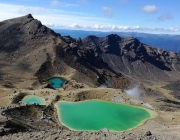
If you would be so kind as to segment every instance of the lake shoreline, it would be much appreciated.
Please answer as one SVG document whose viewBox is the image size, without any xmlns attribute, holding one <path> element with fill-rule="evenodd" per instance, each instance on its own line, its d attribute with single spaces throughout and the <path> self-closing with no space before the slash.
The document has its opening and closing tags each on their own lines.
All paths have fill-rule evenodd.
<svg viewBox="0 0 180 140">
<path fill-rule="evenodd" d="M 104 102 L 116 104 L 120 105 L 129 106 L 135 108 L 142 109 L 148 112 L 150 116 L 149 118 L 143 120 L 135 126 L 126 130 L 121 130 L 123 131 L 119 130 L 118 131 L 116 130 L 108 130 L 111 132 L 124 132 L 133 130 L 141 126 L 145 125 L 147 121 L 157 118 L 159 116 L 158 112 L 153 111 L 149 109 L 138 106 L 131 105 L 127 104 L 121 103 L 112 102 L 103 100 L 95 99 L 90 99 L 92 100 Z M 97 132 L 103 129 L 103 128 L 99 130 L 79 130 L 73 129 L 73 128 L 69 126 L 64 123 L 63 122 L 60 114 L 61 114 L 60 108 L 59 110 L 58 108 L 58 104 L 64 102 L 64 103 L 68 103 L 72 104 L 77 103 L 90 101 L 91 100 L 86 100 L 84 101 L 75 102 L 65 101 L 59 101 L 54 105 L 57 111 L 58 119 L 61 124 L 69 129 L 73 131 L 86 131 L 93 132 Z"/>
<path fill-rule="evenodd" d="M 42 97 L 41 97 L 34 95 L 28 95 L 24 97 L 21 102 L 24 104 L 33 104 L 46 105 L 46 102 L 44 98 Z M 30 100 L 29 102 L 27 101 Z M 33 100 L 34 98 L 34 102 Z"/>
</svg>

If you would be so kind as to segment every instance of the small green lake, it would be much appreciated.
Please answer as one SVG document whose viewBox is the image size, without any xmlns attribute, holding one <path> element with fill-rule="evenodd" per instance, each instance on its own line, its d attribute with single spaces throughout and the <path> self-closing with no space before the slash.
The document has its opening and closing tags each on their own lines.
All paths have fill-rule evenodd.
<svg viewBox="0 0 180 140">
<path fill-rule="evenodd" d="M 25 96 L 22 101 L 23 104 L 34 104 L 45 105 L 46 103 L 44 98 L 38 96 L 32 95 L 27 95 L 29 96 Z"/>
<path fill-rule="evenodd" d="M 113 103 L 100 100 L 87 100 L 89 101 L 76 102 L 72 102 L 60 101 L 55 105 L 57 109 L 60 122 L 65 126 L 72 130 L 83 131 L 98 131 L 104 128 L 106 128 L 111 131 L 123 131 L 130 130 L 139 126 L 146 122 L 149 119 L 153 118 L 157 116 L 157 113 L 153 111 L 144 108 L 138 107 L 122 104 Z"/>
<path fill-rule="evenodd" d="M 66 80 L 62 78 L 58 77 L 55 77 L 51 78 L 47 81 L 51 83 L 51 87 L 55 89 L 58 88 L 62 88 L 62 87 Z"/>
</svg>

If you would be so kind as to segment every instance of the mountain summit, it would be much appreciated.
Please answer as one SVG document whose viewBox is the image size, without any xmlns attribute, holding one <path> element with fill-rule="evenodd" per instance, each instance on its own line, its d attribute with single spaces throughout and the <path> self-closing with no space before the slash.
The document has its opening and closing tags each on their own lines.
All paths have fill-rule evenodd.
<svg viewBox="0 0 180 140">
<path fill-rule="evenodd" d="M 109 139 L 115 138 L 135 139 L 134 132 L 137 136 L 136 139 L 141 139 L 140 134 L 144 139 L 157 138 L 151 135 L 150 130 L 161 139 L 165 137 L 164 133 L 167 132 L 171 135 L 175 134 L 179 135 L 180 98 L 179 94 L 180 80 L 180 54 L 162 50 L 158 48 L 154 48 L 142 43 L 137 38 L 124 38 L 115 34 L 111 34 L 105 37 L 99 37 L 92 35 L 82 39 L 80 38 L 76 39 L 69 36 L 62 36 L 44 25 L 30 14 L 24 16 L 0 22 L 0 93 L 1 118 L 1 125 L 0 136 L 17 138 L 21 139 L 25 135 L 31 138 L 34 134 L 34 139 L 41 137 L 39 134 L 46 132 L 48 136 L 52 139 L 52 137 L 61 139 L 68 138 L 79 137 L 86 138 L 93 138 L 97 136 L 101 139 L 102 137 Z M 138 126 L 139 121 L 132 121 L 133 126 L 132 135 L 128 133 L 121 133 L 108 132 L 115 129 L 109 129 L 106 134 L 101 129 L 98 133 L 94 132 L 73 132 L 69 130 L 69 127 L 63 124 L 58 114 L 59 106 L 57 103 L 62 101 L 75 102 L 84 101 L 93 99 L 98 100 L 102 100 L 109 103 L 114 102 L 117 104 L 122 103 L 123 108 L 115 109 L 115 116 L 119 117 L 123 115 L 121 110 L 125 110 L 128 115 L 132 117 L 131 112 L 137 113 L 137 119 L 146 123 L 141 127 Z M 43 101 L 42 105 L 33 104 L 29 105 L 20 104 L 29 96 L 33 97 L 33 100 L 40 97 Z M 65 82 L 60 89 L 52 89 L 50 80 L 59 79 L 60 82 L 62 77 Z M 107 111 L 107 115 L 111 115 L 112 109 L 107 109 L 104 105 L 102 112 Z M 136 108 L 139 109 L 144 106 L 145 117 L 140 111 L 133 110 Z M 157 118 L 147 122 L 146 117 Z M 82 112 L 80 109 L 80 115 L 83 113 L 87 117 L 86 111 L 88 108 Z M 98 119 L 96 113 L 92 109 L 92 114 Z M 108 124 L 113 120 L 104 118 Z M 92 107 L 99 112 L 97 108 L 98 104 L 96 104 Z M 131 110 L 127 110 L 129 105 L 133 105 Z M 76 122 L 80 119 L 71 117 Z M 123 128 L 122 131 L 129 130 L 129 128 Z M 122 122 L 127 119 L 123 116 Z M 143 121 L 138 117 L 142 115 Z M 86 125 L 90 125 L 88 120 Z M 48 138 L 44 134 L 43 138 Z M 177 139 L 173 135 L 173 139 Z M 20 135 L 17 133 L 21 131 Z M 99 119 L 102 119 L 101 115 Z"/>
<path fill-rule="evenodd" d="M 103 84 L 109 85 L 111 87 L 122 88 L 128 86 L 129 80 L 126 79 L 121 73 L 117 73 L 111 68 L 102 60 L 101 55 L 97 53 L 91 48 L 83 44 L 82 40 L 74 39 L 68 36 L 63 37 L 47 27 L 41 24 L 41 22 L 33 18 L 31 14 L 21 17 L 3 21 L 0 24 L 0 65 L 3 66 L 0 70 L 1 86 L 15 87 L 21 85 L 27 87 L 32 87 L 33 85 L 37 85 L 37 80 L 41 82 L 45 81 L 49 78 L 55 75 L 69 75 L 70 79 L 73 79 L 80 82 L 85 83 L 90 86 L 99 86 Z M 30 85 L 24 84 L 24 79 L 32 81 Z"/>
<path fill-rule="evenodd" d="M 158 48 L 154 48 L 140 42 L 138 39 L 134 38 L 122 38 L 115 34 L 112 34 L 105 37 L 101 37 L 89 36 L 83 39 L 83 44 L 90 47 L 100 54 L 103 61 L 108 64 L 109 67 L 113 69 L 116 73 L 120 72 L 131 77 L 136 78 L 141 81 L 145 82 L 149 81 L 156 82 L 166 81 L 177 80 L 180 78 L 179 71 L 180 73 L 180 54 L 166 51 L 163 50 Z"/>
<path fill-rule="evenodd" d="M 98 86 L 102 84 L 106 84 L 110 87 L 119 88 L 124 88 L 128 86 L 133 79 L 143 82 L 166 82 L 180 79 L 180 54 L 165 51 L 157 48 L 153 48 L 147 45 L 142 43 L 136 38 L 123 38 L 115 34 L 113 34 L 103 37 L 89 36 L 83 39 L 75 39 L 68 36 L 62 36 L 45 26 L 41 24 L 41 22 L 33 18 L 31 14 L 29 14 L 22 17 L 7 20 L 0 22 L 0 64 L 2 67 L 0 70 L 0 79 L 4 82 L 0 82 L 2 86 L 16 87 L 16 85 L 27 86 L 32 87 L 36 82 L 36 77 L 40 83 L 55 75 L 67 75 L 71 78 L 79 82 L 85 83 L 90 86 Z M 24 85 L 24 79 L 32 81 L 30 85 Z"/>
</svg>

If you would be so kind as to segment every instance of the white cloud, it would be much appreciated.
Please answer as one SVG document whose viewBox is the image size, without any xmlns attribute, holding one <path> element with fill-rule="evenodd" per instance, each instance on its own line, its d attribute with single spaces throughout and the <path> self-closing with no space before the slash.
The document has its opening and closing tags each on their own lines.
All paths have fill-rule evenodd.
<svg viewBox="0 0 180 140">
<path fill-rule="evenodd" d="M 80 29 L 82 27 L 75 23 L 73 25 L 72 23 L 69 27 L 71 28 Z"/>
<path fill-rule="evenodd" d="M 33 17 L 43 22 L 44 23 L 50 23 L 58 25 L 69 25 L 72 23 L 76 23 L 79 25 L 86 25 L 86 24 L 90 25 L 106 23 L 107 21 L 107 19 L 99 17 L 95 17 L 95 16 L 88 13 L 85 13 L 71 12 L 55 9 L 50 9 L 38 7 L 34 7 L 24 6 L 17 5 L 3 4 L 0 3 L 0 11 L 1 15 L 0 17 L 0 21 L 7 19 L 13 18 L 25 15 L 31 13 L 32 13 Z"/>
<path fill-rule="evenodd" d="M 102 9 L 103 12 L 106 17 L 112 17 L 114 12 L 113 9 L 109 8 L 110 7 L 103 6 Z"/>
<path fill-rule="evenodd" d="M 166 14 L 162 14 L 162 15 L 158 17 L 158 21 L 172 20 L 173 18 L 173 16 L 169 13 L 164 13 Z"/>
<path fill-rule="evenodd" d="M 18 12 L 21 14 L 25 14 L 30 13 L 34 15 L 35 14 L 39 15 L 40 14 L 45 14 L 46 13 L 46 9 L 39 7 L 23 7 L 19 8 Z"/>
<path fill-rule="evenodd" d="M 0 21 L 25 15 L 26 14 L 33 13 L 33 17 L 41 21 L 41 22 L 49 27 L 54 28 L 75 29 L 89 30 L 102 31 L 124 31 L 129 32 L 127 31 L 134 32 L 139 32 L 158 33 L 180 33 L 180 28 L 150 28 L 138 26 L 116 25 L 112 25 L 109 20 L 110 19 L 105 18 L 97 17 L 88 13 L 84 13 L 70 12 L 65 11 L 56 9 L 50 9 L 38 7 L 32 7 L 16 5 L 2 4 L 0 2 L 0 11 L 1 15 L 0 17 Z M 168 18 L 170 17 L 166 16 L 164 17 Z"/>
<path fill-rule="evenodd" d="M 158 8 L 154 5 L 145 5 L 142 9 L 144 12 L 149 13 L 154 13 L 158 11 Z"/>
<path fill-rule="evenodd" d="M 61 2 L 58 0 L 51 0 L 51 6 L 56 7 L 57 6 L 66 7 L 79 6 L 79 5 L 68 3 Z"/>
<path fill-rule="evenodd" d="M 160 33 L 164 34 L 162 33 L 175 34 L 180 33 L 180 28 L 150 28 L 137 26 L 117 25 L 110 25 L 96 24 L 91 26 L 83 25 L 79 25 L 75 23 L 67 25 L 61 25 L 51 24 L 43 23 L 47 26 L 51 28 L 58 29 L 70 29 L 81 30 L 102 31 L 106 32 L 106 31 L 123 32 L 136 32 L 153 33 Z"/>
</svg>

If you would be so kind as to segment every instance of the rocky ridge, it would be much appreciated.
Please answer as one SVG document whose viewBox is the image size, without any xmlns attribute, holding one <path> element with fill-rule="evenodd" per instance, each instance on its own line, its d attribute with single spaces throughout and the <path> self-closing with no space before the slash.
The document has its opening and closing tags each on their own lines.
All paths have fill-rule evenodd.
<svg viewBox="0 0 180 140">
<path fill-rule="evenodd" d="M 45 26 L 41 24 L 41 22 L 33 18 L 31 14 L 21 17 L 0 22 L 0 32 L 1 30 L 0 39 L 0 51 L 1 57 L 0 57 L 2 69 L 0 71 L 0 78 L 4 81 L 0 84 L 3 86 L 16 87 L 17 84 L 23 81 L 23 79 L 34 79 L 37 77 L 39 82 L 45 81 L 54 75 L 63 75 L 67 74 L 68 69 L 70 69 L 69 74 L 72 70 L 76 72 L 75 73 L 72 79 L 76 80 L 76 81 L 88 84 L 90 86 L 98 86 L 104 83 L 109 83 L 113 87 L 119 88 L 123 88 L 127 86 L 129 82 L 121 73 L 117 73 L 110 68 L 91 48 L 82 44 L 81 40 L 74 39 L 70 37 L 63 37 Z M 20 79 L 22 80 L 13 81 L 13 79 Z M 14 74 L 10 73 L 12 70 Z"/>
<path fill-rule="evenodd" d="M 91 138 L 94 136 L 100 139 L 112 139 L 115 137 L 118 139 L 159 139 L 163 138 L 170 139 L 176 139 L 176 136 L 165 136 L 153 135 L 146 126 L 141 126 L 146 129 L 137 128 L 140 135 L 134 131 L 135 134 L 110 133 L 73 132 L 64 127 L 60 130 L 56 131 L 58 127 L 56 115 L 52 105 L 59 100 L 81 101 L 89 99 L 99 99 L 111 101 L 115 98 L 120 96 L 120 100 L 127 104 L 131 101 L 137 102 L 120 89 L 125 89 L 135 82 L 143 89 L 143 99 L 152 102 L 156 110 L 161 109 L 160 116 L 157 120 L 151 121 L 156 125 L 147 124 L 154 129 L 153 133 L 157 131 L 160 132 L 159 127 L 165 132 L 169 130 L 169 126 L 172 126 L 171 131 L 176 130 L 174 134 L 178 135 L 179 96 L 177 85 L 180 78 L 180 54 L 166 51 L 157 48 L 153 48 L 141 42 L 135 38 L 123 38 L 114 34 L 103 37 L 89 36 L 83 39 L 75 39 L 69 36 L 62 36 L 45 26 L 39 21 L 33 18 L 31 14 L 25 16 L 0 22 L 0 81 L 0 91 L 3 93 L 0 99 L 5 105 L 14 104 L 11 108 L 7 108 L 1 114 L 9 119 L 1 121 L 0 127 L 4 126 L 12 128 L 12 131 L 16 131 L 15 126 L 21 129 L 29 132 L 22 132 L 22 137 L 17 133 L 18 137 L 24 139 L 30 132 L 34 133 L 29 137 L 38 138 L 34 135 L 39 131 L 46 134 L 50 127 L 54 128 L 52 132 L 48 131 L 49 136 L 55 134 L 55 139 L 69 138 L 71 136 L 76 136 L 83 139 L 86 135 Z M 35 95 L 35 92 L 44 97 L 48 95 L 45 99 L 49 100 L 48 106 L 18 106 L 19 102 L 27 93 Z M 56 90 L 45 88 L 47 83 L 47 79 L 54 76 L 62 76 L 67 78 L 62 90 Z M 28 91 L 17 97 L 12 97 L 16 92 L 11 95 L 7 92 L 19 89 Z M 10 135 L 11 131 L 1 129 L 0 134 L 5 135 L 1 138 L 14 137 L 17 134 Z M 166 83 L 165 87 L 145 87 L 157 84 Z M 148 103 L 138 102 L 141 105 L 152 106 Z M 164 122 L 167 122 L 167 129 L 164 128 Z M 13 102 L 9 100 L 16 98 Z M 117 92 L 118 88 L 122 92 Z M 149 131 L 144 135 L 141 134 Z M 29 109 L 29 113 L 25 112 Z M 121 98 L 120 94 L 124 95 Z M 44 138 L 41 134 L 40 137 Z M 58 135 L 62 132 L 62 135 Z"/>
<path fill-rule="evenodd" d="M 101 57 L 103 61 L 109 65 L 114 71 L 118 73 L 119 72 L 123 73 L 124 75 L 128 75 L 137 79 L 144 82 L 147 81 L 157 82 L 166 81 L 178 80 L 180 77 L 179 73 L 180 71 L 180 55 L 179 53 L 169 52 L 158 48 L 154 48 L 140 42 L 138 39 L 134 38 L 122 38 L 116 34 L 112 34 L 105 37 L 103 37 L 89 36 L 83 39 L 83 44 L 90 47 L 94 49 L 96 53 L 100 54 Z"/>
<path fill-rule="evenodd" d="M 98 86 L 105 83 L 110 87 L 119 88 L 127 87 L 132 80 L 135 79 L 142 82 L 162 82 L 175 81 L 180 79 L 180 54 L 178 53 L 168 52 L 161 49 L 151 47 L 142 43 L 137 38 L 122 38 L 116 34 L 112 34 L 104 37 L 89 36 L 83 39 L 75 39 L 68 36 L 61 36 L 45 26 L 41 24 L 41 22 L 33 18 L 31 14 L 21 17 L 0 22 L 0 44 L 1 64 L 3 67 L 0 71 L 0 78 L 4 80 L 3 85 L 14 87 L 16 84 L 10 80 L 17 76 L 20 80 L 23 74 L 27 78 L 33 78 L 34 75 L 41 82 L 54 75 L 64 75 L 70 67 L 76 71 L 73 77 L 76 81 L 85 83 L 94 86 Z M 12 74 L 8 74 L 9 70 L 22 73 L 20 75 L 16 74 L 12 78 Z"/>
</svg>

